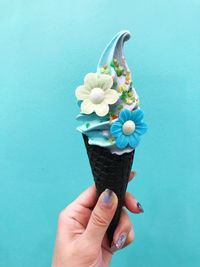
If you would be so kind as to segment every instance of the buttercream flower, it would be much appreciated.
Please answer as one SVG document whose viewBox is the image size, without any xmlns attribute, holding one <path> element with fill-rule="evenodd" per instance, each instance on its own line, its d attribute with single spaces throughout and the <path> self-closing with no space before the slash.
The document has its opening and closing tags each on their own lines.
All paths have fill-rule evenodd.
<svg viewBox="0 0 200 267">
<path fill-rule="evenodd" d="M 77 99 L 83 101 L 81 104 L 81 112 L 86 114 L 90 114 L 94 112 L 99 116 L 105 116 L 109 111 L 109 105 L 112 104 L 116 103 L 119 98 L 118 94 L 115 90 L 111 88 L 113 84 L 113 80 L 111 76 L 106 74 L 90 73 L 85 76 L 84 81 L 84 85 L 80 86 L 76 89 L 76 95 Z"/>
<path fill-rule="evenodd" d="M 142 110 L 138 109 L 134 111 L 131 111 L 127 109 L 125 109 L 121 111 L 119 115 L 119 119 L 112 124 L 110 130 L 112 136 L 116 137 L 116 146 L 121 149 L 126 148 L 124 147 L 130 146 L 131 148 L 135 148 L 138 144 L 140 140 L 140 136 L 146 132 L 147 130 L 147 125 L 142 121 L 144 115 Z"/>
</svg>

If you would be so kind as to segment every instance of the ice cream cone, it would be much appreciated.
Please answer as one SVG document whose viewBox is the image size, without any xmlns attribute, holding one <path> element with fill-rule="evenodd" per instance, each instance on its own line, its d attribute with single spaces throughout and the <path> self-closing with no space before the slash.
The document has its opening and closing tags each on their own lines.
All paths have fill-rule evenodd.
<svg viewBox="0 0 200 267">
<path fill-rule="evenodd" d="M 108 241 L 111 246 L 114 232 L 118 224 L 123 205 L 129 177 L 133 161 L 135 150 L 140 141 L 140 137 L 146 132 L 147 126 L 143 121 L 143 112 L 139 106 L 139 98 L 136 91 L 133 86 L 132 76 L 124 55 L 123 47 L 124 43 L 130 38 L 130 33 L 125 30 L 116 34 L 106 47 L 101 56 L 98 64 L 96 73 L 88 73 L 84 79 L 84 84 L 77 87 L 75 92 L 81 112 L 76 119 L 82 123 L 77 129 L 82 133 L 89 160 L 97 191 L 98 197 L 105 189 L 109 189 L 115 192 L 118 198 L 118 206 L 112 221 L 107 231 Z"/>
<path fill-rule="evenodd" d="M 88 137 L 83 134 L 83 137 L 88 156 L 91 168 L 95 183 L 98 196 L 107 188 L 115 192 L 118 198 L 118 204 L 117 209 L 110 225 L 107 231 L 108 240 L 110 245 L 111 245 L 113 239 L 113 235 L 119 221 L 122 207 L 124 203 L 124 199 L 126 190 L 133 161 L 135 149 L 131 152 L 120 155 L 115 154 L 111 154 L 109 150 L 105 148 L 99 146 L 93 145 L 88 144 Z"/>
</svg>

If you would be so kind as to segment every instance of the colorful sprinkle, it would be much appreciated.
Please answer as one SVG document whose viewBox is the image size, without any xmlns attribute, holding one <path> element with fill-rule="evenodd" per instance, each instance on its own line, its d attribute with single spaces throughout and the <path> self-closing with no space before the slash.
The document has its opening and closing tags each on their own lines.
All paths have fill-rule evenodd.
<svg viewBox="0 0 200 267">
<path fill-rule="evenodd" d="M 133 92 L 132 91 L 128 91 L 128 96 L 131 97 L 133 96 Z"/>
<path fill-rule="evenodd" d="M 101 74 L 106 74 L 110 75 L 110 73 L 111 75 L 110 70 L 107 64 L 103 65 L 100 69 Z"/>
<path fill-rule="evenodd" d="M 128 98 L 125 100 L 126 104 L 131 105 L 133 102 L 134 101 L 130 98 Z"/>
<path fill-rule="evenodd" d="M 127 91 L 126 85 L 124 83 L 123 85 L 119 85 L 118 90 L 118 92 L 122 93 L 123 91 Z"/>
<path fill-rule="evenodd" d="M 86 128 L 89 128 L 90 127 L 90 123 L 87 122 L 86 124 Z"/>
<path fill-rule="evenodd" d="M 119 65 L 119 61 L 118 63 L 117 59 L 114 59 L 110 64 L 111 67 L 113 67 L 118 77 L 122 75 L 124 72 L 125 71 L 123 67 Z"/>
</svg>

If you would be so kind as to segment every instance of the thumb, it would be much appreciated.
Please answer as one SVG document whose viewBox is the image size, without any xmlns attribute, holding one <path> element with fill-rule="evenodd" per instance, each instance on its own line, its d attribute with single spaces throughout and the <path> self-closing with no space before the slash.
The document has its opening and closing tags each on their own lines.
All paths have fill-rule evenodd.
<svg viewBox="0 0 200 267">
<path fill-rule="evenodd" d="M 117 207 L 118 199 L 116 195 L 112 190 L 106 189 L 100 196 L 95 207 L 92 212 L 84 234 L 88 241 L 97 244 L 101 244 L 107 229 L 115 213 Z"/>
</svg>

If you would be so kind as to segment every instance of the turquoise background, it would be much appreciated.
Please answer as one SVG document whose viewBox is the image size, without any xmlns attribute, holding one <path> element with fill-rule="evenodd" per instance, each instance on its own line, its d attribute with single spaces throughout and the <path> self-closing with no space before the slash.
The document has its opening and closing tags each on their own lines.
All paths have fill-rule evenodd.
<svg viewBox="0 0 200 267">
<path fill-rule="evenodd" d="M 139 173 L 134 182 L 129 185 L 129 189 L 144 206 L 145 214 L 131 216 L 135 226 L 136 238 L 134 244 L 114 256 L 112 266 L 163 267 L 200 267 L 200 215 L 199 211 L 200 201 L 199 159 L 200 143 L 200 106 L 200 0 L 170 1 L 161 0 L 137 1 L 108 1 L 104 0 L 88 1 L 67 0 L 53 1 L 10 1 L 0 1 L 0 267 L 37 267 L 50 266 L 54 243 L 58 215 L 60 210 L 77 197 L 79 193 L 92 183 L 92 178 L 81 136 L 75 129 L 76 125 L 75 116 L 79 112 L 73 90 L 82 83 L 85 74 L 96 70 L 96 66 L 101 53 L 108 41 L 121 29 L 130 29 L 133 38 L 125 45 L 126 58 L 134 76 L 134 84 L 141 98 L 146 121 L 149 126 L 149 132 L 143 138 L 137 151 L 133 168 Z"/>
</svg>

